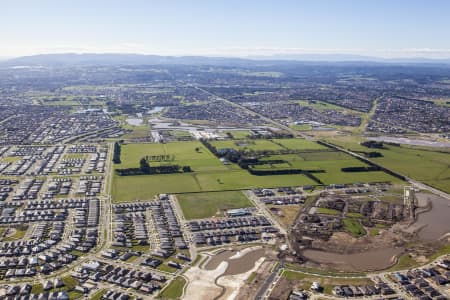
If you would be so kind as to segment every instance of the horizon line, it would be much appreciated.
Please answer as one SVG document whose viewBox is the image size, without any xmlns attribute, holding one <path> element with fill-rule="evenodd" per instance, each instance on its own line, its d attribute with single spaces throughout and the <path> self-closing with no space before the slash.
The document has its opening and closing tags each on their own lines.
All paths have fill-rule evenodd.
<svg viewBox="0 0 450 300">
<path fill-rule="evenodd" d="M 181 57 L 194 57 L 217 58 L 223 58 L 246 59 L 254 60 L 275 58 L 273 60 L 297 60 L 293 57 L 299 57 L 318 56 L 316 57 L 347 56 L 356 59 L 372 59 L 388 61 L 399 60 L 429 60 L 433 61 L 450 60 L 450 56 L 440 57 L 429 57 L 425 55 L 410 55 L 388 56 L 364 54 L 360 54 L 348 52 L 294 52 L 290 53 L 282 52 L 278 52 L 263 54 L 259 53 L 255 54 L 242 54 L 208 53 L 201 54 L 199 53 L 190 53 L 166 54 L 155 52 L 125 51 L 57 51 L 53 52 L 38 52 L 31 54 L 27 54 L 14 56 L 4 55 L 0 55 L 0 60 L 9 60 L 28 57 L 52 55 L 134 55 L 147 56 L 170 57 L 180 58 Z"/>
</svg>

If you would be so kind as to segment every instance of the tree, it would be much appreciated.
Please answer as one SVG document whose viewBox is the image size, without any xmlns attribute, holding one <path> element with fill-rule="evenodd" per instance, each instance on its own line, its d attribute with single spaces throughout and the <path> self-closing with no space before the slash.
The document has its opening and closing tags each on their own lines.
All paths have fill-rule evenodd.
<svg viewBox="0 0 450 300">
<path fill-rule="evenodd" d="M 141 171 L 145 174 L 149 174 L 150 172 L 150 166 L 146 159 L 144 158 L 143 157 L 140 161 L 140 167 Z"/>
</svg>

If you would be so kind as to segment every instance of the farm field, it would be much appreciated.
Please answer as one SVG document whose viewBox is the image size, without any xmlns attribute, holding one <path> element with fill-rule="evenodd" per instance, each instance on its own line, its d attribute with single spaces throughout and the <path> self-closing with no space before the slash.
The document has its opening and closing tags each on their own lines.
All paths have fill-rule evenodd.
<svg viewBox="0 0 450 300">
<path fill-rule="evenodd" d="M 260 150 L 270 150 L 275 151 L 284 149 L 284 148 L 270 140 L 253 140 L 250 139 L 246 140 L 235 140 L 215 141 L 210 143 L 218 149 L 223 148 L 231 148 L 239 150 L 243 150 L 245 149 L 257 151 Z"/>
<path fill-rule="evenodd" d="M 176 195 L 180 206 L 186 219 L 197 219 L 206 218 L 223 215 L 224 211 L 230 209 L 248 207 L 252 207 L 253 205 L 249 199 L 240 191 L 225 191 L 223 192 L 191 193 Z"/>
<path fill-rule="evenodd" d="M 284 148 L 294 150 L 310 150 L 323 149 L 327 149 L 327 148 L 315 142 L 303 139 L 275 139 L 271 142 L 281 145 Z"/>
<path fill-rule="evenodd" d="M 139 167 L 139 160 L 147 155 L 151 158 L 150 165 L 175 164 L 182 166 L 190 166 L 193 172 L 184 173 L 132 176 L 119 176 L 114 173 L 112 188 L 113 201 L 121 202 L 153 199 L 154 195 L 161 193 L 184 193 L 222 191 L 228 191 L 267 187 L 267 188 L 308 185 L 314 185 L 319 183 L 303 174 L 291 174 L 256 176 L 241 168 L 237 164 L 225 165 L 198 141 L 191 141 L 187 142 L 176 142 L 164 144 L 125 144 L 121 146 L 121 163 L 113 165 L 115 169 Z M 279 169 L 325 170 L 323 173 L 312 174 L 324 184 L 339 184 L 361 182 L 379 182 L 384 181 L 399 182 L 395 178 L 383 172 L 342 172 L 341 168 L 346 167 L 365 166 L 365 164 L 345 154 L 325 149 L 315 151 L 309 151 L 296 154 L 275 155 L 264 158 L 271 160 L 285 160 L 282 164 L 266 165 L 259 165 L 258 168 L 266 170 Z M 284 147 L 305 147 L 322 146 L 309 141 L 286 139 L 282 140 Z M 256 140 L 253 146 L 263 150 L 264 148 L 279 149 L 284 148 L 269 140 Z M 215 142 L 225 146 L 234 145 L 234 140 Z"/>
<path fill-rule="evenodd" d="M 195 141 L 190 142 L 181 142 L 162 144 L 151 143 L 141 144 L 126 144 L 121 146 L 121 163 L 115 165 L 116 169 L 138 167 L 140 159 L 146 156 L 168 156 L 168 161 L 150 161 L 149 165 L 161 165 L 165 163 L 170 164 L 189 165 L 194 171 L 207 170 L 227 170 L 227 168 L 211 153 L 199 142 Z"/>
<path fill-rule="evenodd" d="M 223 148 L 233 148 L 239 150 L 245 149 L 258 151 L 259 150 L 270 150 L 274 151 L 286 149 L 295 150 L 307 150 L 326 149 L 326 147 L 312 141 L 301 139 L 284 139 L 262 140 L 253 140 L 250 139 L 246 140 L 235 140 L 217 141 L 210 143 L 218 149 Z"/>
<path fill-rule="evenodd" d="M 249 134 L 250 136 L 250 132 L 246 130 L 235 130 L 227 132 L 230 133 L 233 137 L 235 139 L 244 139 L 248 137 Z"/>
<path fill-rule="evenodd" d="M 343 137 L 341 138 L 329 139 L 330 142 L 350 150 L 357 151 L 377 151 L 382 153 L 383 157 L 376 158 L 372 158 L 373 161 L 378 163 L 385 167 L 392 169 L 404 175 L 423 182 L 446 192 L 450 192 L 450 157 L 449 153 L 439 152 L 433 149 L 419 149 L 406 146 L 399 146 L 385 145 L 386 149 L 369 149 L 359 144 L 360 139 L 349 137 Z"/>
<path fill-rule="evenodd" d="M 314 176 L 321 180 L 325 184 L 330 184 L 334 183 L 338 184 L 360 182 L 385 182 L 383 181 L 399 182 L 399 180 L 381 171 L 369 172 L 342 172 L 341 169 L 345 167 L 361 167 L 366 166 L 366 164 L 343 153 L 339 152 L 314 152 L 312 153 L 305 153 L 282 155 L 275 155 L 265 158 L 267 160 L 284 160 L 286 163 L 273 164 L 273 169 L 288 169 L 295 168 L 305 170 L 324 170 L 324 173 L 314 173 Z M 270 167 L 270 163 L 269 165 L 261 165 L 255 166 L 257 170 Z"/>
<path fill-rule="evenodd" d="M 314 185 L 315 182 L 302 174 L 288 175 L 258 176 L 254 176 L 243 170 L 227 170 L 219 172 L 208 172 L 155 175 L 133 176 L 122 176 L 114 175 L 112 189 L 113 201 L 118 202 L 123 202 L 152 199 L 154 195 L 162 193 L 184 193 L 206 191 L 213 191 L 236 190 L 249 189 L 259 187 L 278 187 L 308 185 Z"/>
</svg>

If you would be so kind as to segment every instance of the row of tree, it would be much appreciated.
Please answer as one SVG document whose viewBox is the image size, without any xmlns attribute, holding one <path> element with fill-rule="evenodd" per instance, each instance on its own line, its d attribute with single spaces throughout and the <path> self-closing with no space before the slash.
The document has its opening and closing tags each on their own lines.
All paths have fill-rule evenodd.
<svg viewBox="0 0 450 300">
<path fill-rule="evenodd" d="M 344 172 L 365 172 L 378 171 L 382 170 L 377 166 L 362 166 L 360 167 L 347 167 L 341 168 L 341 171 Z"/>
<path fill-rule="evenodd" d="M 121 152 L 121 147 L 118 141 L 114 143 L 113 156 L 113 162 L 116 164 L 122 163 L 121 162 L 120 156 Z"/>
<path fill-rule="evenodd" d="M 134 168 L 118 169 L 116 170 L 117 174 L 121 176 L 144 175 L 165 174 L 169 174 L 185 172 L 193 172 L 190 166 L 169 165 L 151 166 L 145 158 L 140 159 L 140 164 L 139 168 Z"/>
</svg>

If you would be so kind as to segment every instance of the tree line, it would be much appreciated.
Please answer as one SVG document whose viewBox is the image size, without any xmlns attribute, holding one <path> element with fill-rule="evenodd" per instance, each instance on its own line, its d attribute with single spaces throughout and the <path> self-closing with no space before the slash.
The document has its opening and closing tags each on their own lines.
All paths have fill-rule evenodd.
<svg viewBox="0 0 450 300">
<path fill-rule="evenodd" d="M 168 165 L 152 166 L 150 165 L 145 157 L 142 157 L 139 163 L 139 168 L 134 168 L 116 169 L 117 174 L 120 176 L 148 175 L 161 174 L 167 174 L 192 172 L 191 166 L 181 166 L 176 164 L 172 165 Z"/>
<path fill-rule="evenodd" d="M 113 162 L 116 164 L 122 163 L 121 162 L 120 156 L 121 152 L 121 147 L 118 141 L 114 143 L 113 156 Z"/>
</svg>

